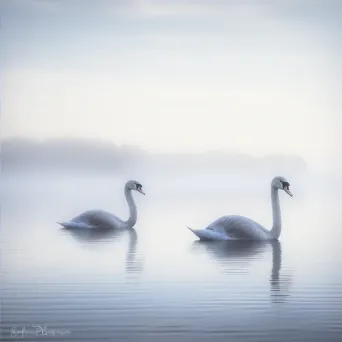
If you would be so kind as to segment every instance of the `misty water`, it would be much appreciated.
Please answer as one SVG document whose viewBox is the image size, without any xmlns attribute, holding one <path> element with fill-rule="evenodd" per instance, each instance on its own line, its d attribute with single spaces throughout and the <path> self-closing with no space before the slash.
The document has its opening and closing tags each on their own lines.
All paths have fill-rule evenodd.
<svg viewBox="0 0 342 342">
<path fill-rule="evenodd" d="M 125 177 L 75 176 L 52 176 L 12 177 L 2 188 L 1 226 L 2 264 L 2 340 L 63 341 L 263 341 L 340 341 L 342 330 L 342 272 L 341 223 L 338 191 L 332 194 L 333 182 L 327 187 L 323 186 L 324 176 L 319 182 L 306 178 L 289 177 L 294 198 L 280 193 L 283 227 L 279 243 L 199 243 L 196 237 L 184 227 L 201 228 L 220 216 L 227 214 L 241 214 L 252 218 L 269 228 L 272 220 L 270 198 L 269 177 L 230 178 L 226 175 L 176 178 L 139 177 L 147 196 L 133 193 L 138 209 L 138 221 L 134 231 L 72 231 L 63 229 L 54 222 L 71 218 L 84 210 L 100 208 L 113 212 L 123 219 L 129 215 L 123 192 Z"/>
</svg>

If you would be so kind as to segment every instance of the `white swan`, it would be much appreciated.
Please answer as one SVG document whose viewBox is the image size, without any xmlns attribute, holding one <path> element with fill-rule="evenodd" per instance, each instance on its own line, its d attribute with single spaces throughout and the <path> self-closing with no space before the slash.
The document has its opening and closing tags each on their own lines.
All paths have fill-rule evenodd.
<svg viewBox="0 0 342 342">
<path fill-rule="evenodd" d="M 125 196 L 129 207 L 129 217 L 127 221 L 122 220 L 113 214 L 109 212 L 101 210 L 92 210 L 86 211 L 75 217 L 71 220 L 66 222 L 56 222 L 66 228 L 111 228 L 128 229 L 132 228 L 136 224 L 137 218 L 137 211 L 136 207 L 131 191 L 135 190 L 145 195 L 142 189 L 142 185 L 138 181 L 131 180 L 126 183 L 124 189 Z"/>
<path fill-rule="evenodd" d="M 202 240 L 277 240 L 281 233 L 281 215 L 280 210 L 278 190 L 284 190 L 288 195 L 293 196 L 289 188 L 290 184 L 284 177 L 275 177 L 271 183 L 271 196 L 272 202 L 273 224 L 272 228 L 270 231 L 266 229 L 258 223 L 246 217 L 236 215 L 224 216 L 213 222 L 204 229 L 200 230 L 196 230 L 186 227 Z"/>
</svg>

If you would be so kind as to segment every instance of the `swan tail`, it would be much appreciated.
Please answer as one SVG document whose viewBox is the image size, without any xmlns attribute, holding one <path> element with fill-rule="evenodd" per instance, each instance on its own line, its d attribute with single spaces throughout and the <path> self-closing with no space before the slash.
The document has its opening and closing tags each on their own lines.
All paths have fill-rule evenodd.
<svg viewBox="0 0 342 342">
<path fill-rule="evenodd" d="M 186 228 L 190 230 L 191 232 L 195 233 L 195 231 L 193 229 L 186 225 Z"/>
<path fill-rule="evenodd" d="M 199 230 L 195 230 L 187 226 L 186 227 L 201 240 L 208 241 L 208 240 L 213 241 L 218 241 L 229 240 L 231 239 L 227 236 L 223 234 L 212 230 L 204 229 Z"/>
<path fill-rule="evenodd" d="M 81 223 L 70 221 L 66 221 L 68 222 L 55 222 L 58 224 L 67 229 L 71 229 L 86 228 L 91 228 L 91 227 L 83 223 Z"/>
<path fill-rule="evenodd" d="M 55 222 L 58 224 L 67 229 L 76 228 L 77 228 L 78 225 L 75 223 L 71 221 L 67 221 L 69 222 Z"/>
</svg>

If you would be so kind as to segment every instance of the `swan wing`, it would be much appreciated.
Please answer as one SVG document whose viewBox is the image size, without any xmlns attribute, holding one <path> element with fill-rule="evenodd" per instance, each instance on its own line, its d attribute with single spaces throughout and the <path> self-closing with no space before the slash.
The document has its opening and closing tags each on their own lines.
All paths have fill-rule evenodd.
<svg viewBox="0 0 342 342">
<path fill-rule="evenodd" d="M 264 240 L 269 238 L 269 232 L 257 222 L 244 216 L 234 215 L 222 217 L 216 220 L 206 227 L 206 230 L 210 231 L 214 231 L 218 233 L 222 234 L 226 236 L 230 239 L 239 240 Z"/>
<path fill-rule="evenodd" d="M 222 222 L 223 228 L 228 235 L 237 239 L 246 240 L 252 239 L 253 240 L 264 240 L 269 238 L 269 232 L 261 225 L 255 221 L 246 217 L 242 216 L 234 215 L 230 215 L 232 216 L 227 216 L 223 218 Z"/>
<path fill-rule="evenodd" d="M 117 217 L 111 213 L 103 210 L 90 210 L 81 214 L 74 218 L 73 219 L 72 221 L 90 226 L 90 227 L 95 228 L 119 227 L 121 226 L 123 222 Z"/>
</svg>

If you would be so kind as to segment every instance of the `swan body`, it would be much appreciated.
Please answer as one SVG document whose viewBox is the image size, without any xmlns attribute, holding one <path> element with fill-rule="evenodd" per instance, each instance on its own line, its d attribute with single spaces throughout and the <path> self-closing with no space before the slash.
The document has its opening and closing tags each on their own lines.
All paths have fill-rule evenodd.
<svg viewBox="0 0 342 342">
<path fill-rule="evenodd" d="M 281 217 L 278 190 L 284 190 L 288 195 L 293 196 L 289 188 L 290 185 L 284 177 L 276 177 L 272 180 L 271 187 L 272 208 L 273 218 L 273 225 L 271 230 L 265 229 L 262 225 L 251 219 L 240 215 L 234 215 L 224 216 L 216 220 L 210 224 L 204 229 L 196 230 L 186 227 L 191 231 L 201 240 L 278 240 L 281 233 Z"/>
<path fill-rule="evenodd" d="M 86 211 L 75 217 L 69 221 L 63 222 L 56 222 L 66 228 L 75 229 L 80 228 L 84 229 L 103 228 L 107 228 L 128 229 L 132 228 L 136 224 L 137 218 L 137 211 L 136 207 L 131 191 L 135 190 L 145 195 L 145 194 L 142 190 L 142 185 L 138 182 L 133 180 L 126 182 L 124 190 L 126 199 L 129 207 L 129 211 L 130 215 L 127 221 L 122 220 L 113 214 L 107 211 L 101 210 L 90 210 Z"/>
</svg>

